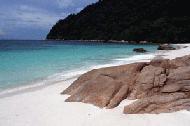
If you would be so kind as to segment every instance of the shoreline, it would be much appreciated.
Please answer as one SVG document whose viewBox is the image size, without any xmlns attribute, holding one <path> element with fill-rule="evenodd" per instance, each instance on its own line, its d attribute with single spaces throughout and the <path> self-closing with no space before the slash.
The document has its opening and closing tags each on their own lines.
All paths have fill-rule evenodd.
<svg viewBox="0 0 190 126">
<path fill-rule="evenodd" d="M 7 97 L 11 97 L 11 96 L 23 93 L 27 93 L 29 91 L 33 91 L 40 90 L 47 87 L 55 84 L 61 82 L 69 80 L 76 79 L 81 75 L 89 71 L 94 69 L 98 69 L 106 67 L 111 67 L 116 66 L 133 63 L 136 62 L 147 62 L 154 58 L 155 53 L 153 52 L 150 52 L 146 53 L 137 53 L 128 57 L 125 57 L 116 59 L 112 59 L 112 61 L 104 64 L 100 64 L 94 65 L 87 67 L 84 69 L 75 69 L 70 71 L 66 71 L 66 73 L 56 73 L 47 77 L 37 80 L 33 80 L 35 81 L 30 83 L 19 85 L 17 85 L 0 90 L 0 98 Z M 60 75 L 65 77 L 60 79 L 53 79 L 56 78 L 58 74 L 62 74 Z"/>
<path fill-rule="evenodd" d="M 120 59 L 114 59 L 116 60 L 112 63 L 104 64 L 100 64 L 95 66 L 91 66 L 90 68 L 83 70 L 83 69 L 78 73 L 77 72 L 79 71 L 73 71 L 74 73 L 76 72 L 77 74 L 73 74 L 75 75 L 68 77 L 70 78 L 66 78 L 63 80 L 49 80 L 47 79 L 48 77 L 45 78 L 40 80 L 36 80 L 36 81 L 25 85 L 21 85 L 12 87 L 5 88 L 7 89 L 0 90 L 0 98 L 9 97 L 16 95 L 33 91 L 41 90 L 42 89 L 52 85 L 56 85 L 58 83 L 71 80 L 76 79 L 82 75 L 83 74 L 89 71 L 94 69 L 98 69 L 106 67 L 111 67 L 123 65 L 132 63 L 137 62 L 147 62 L 154 58 L 154 53 L 149 53 L 145 54 L 141 53 L 143 54 L 135 55 L 126 58 Z M 136 58 L 143 57 L 141 56 L 145 56 L 145 57 L 139 60 L 133 60 Z M 127 64 L 126 62 L 125 60 L 127 60 Z M 51 77 L 53 76 L 48 76 Z"/>
<path fill-rule="evenodd" d="M 58 126 L 64 125 L 73 126 L 104 126 L 106 125 L 113 126 L 117 125 L 122 126 L 126 125 L 130 126 L 139 125 L 144 126 L 148 125 L 155 126 L 165 125 L 170 126 L 176 126 L 180 125 L 187 126 L 190 124 L 190 112 L 186 111 L 182 111 L 173 113 L 156 115 L 152 114 L 134 115 L 126 115 L 122 114 L 123 106 L 127 103 L 134 102 L 129 100 L 125 100 L 117 107 L 111 110 L 103 109 L 98 108 L 92 105 L 81 103 L 67 103 L 63 101 L 69 96 L 67 95 L 60 95 L 60 93 L 70 85 L 76 78 L 67 81 L 59 82 L 55 84 L 43 87 L 39 89 L 21 92 L 15 95 L 11 95 L 7 97 L 0 98 L 0 125 L 13 126 L 26 126 L 24 125 L 31 126 L 36 125 L 41 126 L 45 125 L 49 126 L 53 125 Z M 155 56 L 159 56 L 163 58 L 173 59 L 177 57 L 182 57 L 182 56 L 190 54 L 189 49 L 190 51 L 190 44 L 179 44 L 182 46 L 189 46 L 186 48 L 182 48 L 178 50 L 168 51 L 156 51 Z M 166 121 L 168 122 L 166 125 Z"/>
<path fill-rule="evenodd" d="M 162 50 L 161 51 L 157 50 L 155 52 L 141 53 L 127 57 L 128 58 L 114 59 L 112 60 L 114 61 L 107 64 L 99 64 L 95 66 L 92 66 L 86 69 L 82 69 L 75 71 L 69 71 L 76 73 L 71 76 L 62 80 L 54 80 L 48 79 L 49 77 L 51 78 L 56 75 L 53 75 L 47 77 L 43 79 L 37 80 L 31 83 L 29 83 L 25 85 L 19 85 L 0 90 L 0 98 L 6 97 L 10 97 L 10 96 L 19 94 L 24 92 L 31 91 L 41 90 L 42 89 L 60 82 L 69 80 L 76 79 L 81 75 L 93 69 L 97 69 L 106 67 L 110 67 L 123 65 L 138 62 L 148 62 L 153 59 L 158 58 L 170 58 L 170 56 L 168 57 L 166 56 L 171 54 L 169 53 L 167 53 L 172 51 L 177 52 L 182 49 L 186 46 L 190 46 L 190 44 L 173 44 L 179 48 L 176 50 L 168 50 L 170 51 L 164 50 L 166 51 Z M 184 56 L 186 54 L 183 54 L 180 56 Z M 60 73 L 55 73 L 55 74 L 59 74 Z M 184 53 L 189 53 L 187 52 L 186 52 Z M 66 75 L 68 73 L 67 71 Z M 184 49 L 186 50 L 185 47 Z M 148 42 L 147 44 L 149 44 Z M 175 56 L 174 57 L 175 59 Z"/>
<path fill-rule="evenodd" d="M 65 80 L 55 80 L 57 81 L 48 80 L 46 79 L 53 76 L 49 76 L 45 78 L 26 85 L 22 85 L 8 88 L 6 89 L 0 90 L 0 98 L 9 97 L 20 94 L 29 92 L 34 91 L 40 90 L 52 85 L 56 85 L 58 83 L 71 80 L 76 80 L 78 77 L 87 72 L 94 69 L 98 69 L 106 67 L 111 67 L 123 65 L 138 62 L 148 62 L 152 60 L 153 59 L 173 59 L 177 57 L 181 57 L 187 54 L 188 54 L 188 50 L 185 48 L 183 47 L 189 47 L 190 49 L 190 44 L 172 44 L 176 46 L 177 46 L 177 50 L 157 50 L 153 53 L 140 53 L 137 55 L 133 55 L 129 57 L 121 59 L 115 59 L 115 62 L 110 63 L 106 64 L 100 64 L 95 66 L 91 66 L 91 67 L 85 70 L 82 70 L 83 72 L 77 74 L 64 79 Z M 145 56 L 147 57 L 143 58 L 138 59 L 139 57 L 143 57 L 141 56 Z M 134 60 L 136 57 L 137 59 L 138 60 Z M 124 61 L 126 60 L 127 62 Z M 75 70 L 74 72 L 76 72 Z M 173 53 L 170 53 L 171 52 Z"/>
</svg>

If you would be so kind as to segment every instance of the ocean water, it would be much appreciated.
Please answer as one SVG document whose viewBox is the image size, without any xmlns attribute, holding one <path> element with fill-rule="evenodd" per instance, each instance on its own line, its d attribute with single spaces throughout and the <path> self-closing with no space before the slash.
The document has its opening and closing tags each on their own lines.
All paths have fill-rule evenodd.
<svg viewBox="0 0 190 126">
<path fill-rule="evenodd" d="M 105 43 L 87 42 L 65 41 L 5 41 L 1 40 L 0 43 L 0 91 L 8 88 L 12 88 L 34 84 L 38 82 L 43 82 L 43 84 L 47 84 L 69 79 L 85 72 L 92 69 L 102 67 L 118 65 L 136 61 L 140 59 L 148 59 L 153 57 L 153 53 L 155 52 L 157 45 L 143 45 L 123 44 Z M 146 54 L 133 53 L 132 49 L 142 47 L 150 52 Z"/>
</svg>

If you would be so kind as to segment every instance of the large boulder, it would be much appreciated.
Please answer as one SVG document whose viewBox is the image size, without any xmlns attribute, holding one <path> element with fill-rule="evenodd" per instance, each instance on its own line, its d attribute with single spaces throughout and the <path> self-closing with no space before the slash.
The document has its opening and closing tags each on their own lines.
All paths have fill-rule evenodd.
<svg viewBox="0 0 190 126">
<path fill-rule="evenodd" d="M 128 89 L 129 91 L 131 90 L 136 79 L 136 75 L 140 72 L 143 67 L 147 65 L 147 63 L 134 63 L 136 64 L 132 64 L 114 67 L 105 68 L 94 70 L 91 71 L 85 74 L 80 77 L 68 88 L 64 91 L 63 90 L 62 94 L 67 94 L 72 95 L 65 101 L 70 102 L 79 102 L 90 103 L 100 107 L 105 107 L 112 108 L 117 106 L 123 99 L 127 98 L 128 94 Z"/>
<path fill-rule="evenodd" d="M 120 66 L 97 69 L 88 72 L 83 75 L 76 80 L 72 85 L 62 92 L 62 94 L 68 94 L 71 96 L 65 101 L 70 102 L 80 102 L 89 103 L 99 107 L 105 107 L 110 109 L 115 107 L 119 105 L 122 100 L 127 99 L 138 100 L 134 103 L 125 107 L 124 113 L 129 114 L 148 113 L 152 113 L 171 112 L 178 111 L 183 109 L 190 110 L 190 56 L 185 56 L 171 60 L 163 59 L 161 60 L 157 59 L 152 61 L 148 63 L 136 63 L 125 65 Z"/>
</svg>

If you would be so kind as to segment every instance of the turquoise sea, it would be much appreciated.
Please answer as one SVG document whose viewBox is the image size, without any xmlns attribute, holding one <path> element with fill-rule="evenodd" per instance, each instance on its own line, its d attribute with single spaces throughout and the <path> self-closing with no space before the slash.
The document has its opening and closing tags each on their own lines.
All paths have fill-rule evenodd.
<svg viewBox="0 0 190 126">
<path fill-rule="evenodd" d="M 13 41 L 1 40 L 0 43 L 0 91 L 8 88 L 12 88 L 34 84 L 38 82 L 43 82 L 43 84 L 47 84 L 69 79 L 85 72 L 92 69 L 97 68 L 128 63 L 141 59 L 149 59 L 154 55 L 152 54 L 156 49 L 157 45 L 143 45 L 123 44 L 109 43 L 87 42 L 65 41 L 26 41 L 22 40 Z M 131 50 L 138 47 L 143 47 L 150 52 L 146 54 L 141 54 L 135 53 Z"/>
</svg>

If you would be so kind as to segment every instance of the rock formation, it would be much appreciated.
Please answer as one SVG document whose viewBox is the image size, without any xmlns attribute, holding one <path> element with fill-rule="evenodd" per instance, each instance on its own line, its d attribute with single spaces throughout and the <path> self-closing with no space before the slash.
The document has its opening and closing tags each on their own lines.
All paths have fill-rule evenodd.
<svg viewBox="0 0 190 126">
<path fill-rule="evenodd" d="M 70 102 L 81 102 L 93 104 L 99 107 L 113 108 L 119 105 L 121 101 L 125 99 L 129 99 L 133 100 L 138 99 L 137 101 L 129 105 L 124 108 L 124 113 L 128 114 L 149 113 L 153 113 L 172 112 L 181 110 L 185 109 L 190 111 L 190 56 L 186 56 L 172 60 L 163 59 L 161 60 L 152 60 L 151 62 L 147 63 L 144 62 L 112 67 L 97 69 L 91 71 L 86 73 L 80 77 L 68 88 L 61 94 L 67 94 L 72 95 L 65 101 Z"/>
</svg>

